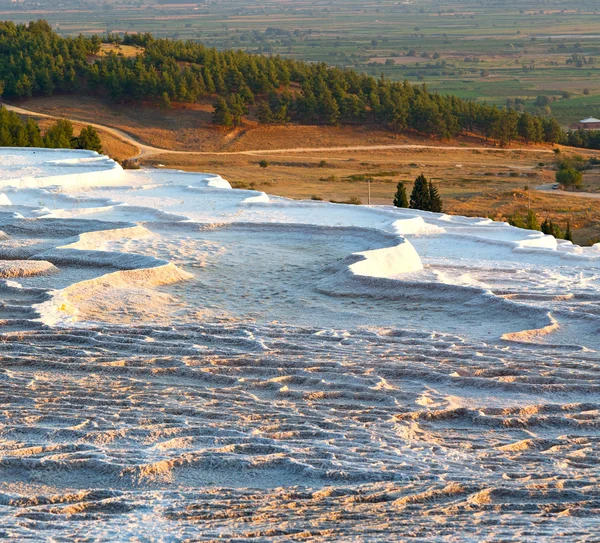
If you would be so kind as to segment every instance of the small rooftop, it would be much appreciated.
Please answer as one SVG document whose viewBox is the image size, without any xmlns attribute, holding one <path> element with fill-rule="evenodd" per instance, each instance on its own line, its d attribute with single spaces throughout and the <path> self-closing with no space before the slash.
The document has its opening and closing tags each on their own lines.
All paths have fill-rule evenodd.
<svg viewBox="0 0 600 543">
<path fill-rule="evenodd" d="M 593 117 L 589 117 L 578 122 L 583 123 L 600 123 L 600 119 L 595 118 Z"/>
</svg>

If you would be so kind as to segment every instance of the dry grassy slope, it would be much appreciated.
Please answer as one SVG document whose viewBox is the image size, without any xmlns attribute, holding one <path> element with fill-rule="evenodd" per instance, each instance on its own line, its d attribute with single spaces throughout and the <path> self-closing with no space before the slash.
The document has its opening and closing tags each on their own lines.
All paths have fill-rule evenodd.
<svg viewBox="0 0 600 543">
<path fill-rule="evenodd" d="M 321 198 L 325 200 L 345 201 L 356 198 L 367 204 L 368 193 L 366 183 L 351 177 L 362 174 L 375 177 L 371 187 L 371 201 L 375 204 L 391 204 L 397 181 L 405 180 L 409 191 L 413 180 L 421 171 L 438 183 L 447 212 L 475 216 L 488 216 L 501 220 L 516 212 L 526 212 L 529 203 L 525 188 L 553 181 L 553 156 L 546 147 L 528 148 L 525 153 L 517 148 L 510 151 L 496 150 L 489 144 L 487 151 L 444 149 L 449 146 L 460 147 L 487 146 L 483 140 L 473 138 L 447 143 L 435 142 L 427 138 L 399 136 L 371 127 L 344 128 L 311 126 L 261 127 L 252 124 L 227 133 L 210 124 L 210 103 L 164 111 L 151 106 L 139 107 L 116 105 L 93 98 L 54 97 L 27 101 L 23 106 L 44 113 L 89 121 L 120 129 L 148 144 L 167 149 L 209 152 L 202 155 L 155 155 L 145 160 L 148 165 L 177 168 L 193 171 L 216 171 L 233 182 L 234 186 L 255 188 L 273 194 L 294 198 Z M 570 220 L 578 242 L 583 243 L 600 236 L 600 201 L 531 192 L 531 205 L 541 219 L 548 217 L 563 224 Z M 440 145 L 434 149 L 292 152 L 273 155 L 210 155 L 211 152 L 278 149 L 304 147 L 316 148 L 405 144 Z M 102 134 L 104 146 L 108 154 L 120 160 L 136 154 L 136 149 L 108 134 Z M 589 188 L 596 191 L 600 186 L 600 178 L 594 171 L 585 175 Z M 267 168 L 258 167 L 262 157 L 270 163 Z"/>
<path fill-rule="evenodd" d="M 346 127 L 310 126 L 265 127 L 249 120 L 244 127 L 229 131 L 224 131 L 212 125 L 212 101 L 189 105 L 174 105 L 173 109 L 163 110 L 152 105 L 140 106 L 117 104 L 92 97 L 56 96 L 54 97 L 33 99 L 21 104 L 25 108 L 51 115 L 73 118 L 121 129 L 146 144 L 171 150 L 212 152 L 283 148 L 373 145 L 390 145 L 404 143 L 447 145 L 455 146 L 456 142 L 436 142 L 430 138 L 414 136 L 395 136 L 388 131 L 372 126 Z M 479 138 L 461 138 L 460 143 L 465 146 L 494 146 Z"/>
</svg>

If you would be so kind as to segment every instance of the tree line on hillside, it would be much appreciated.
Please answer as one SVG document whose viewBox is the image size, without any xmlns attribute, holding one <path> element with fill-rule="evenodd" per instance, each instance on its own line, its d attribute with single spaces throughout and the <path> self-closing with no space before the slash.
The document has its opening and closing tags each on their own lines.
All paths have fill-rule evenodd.
<svg viewBox="0 0 600 543">
<path fill-rule="evenodd" d="M 78 136 L 74 136 L 74 130 L 73 125 L 70 121 L 61 119 L 52 124 L 43 135 L 38 124 L 31 118 L 26 121 L 22 120 L 16 113 L 7 111 L 4 107 L 0 107 L 0 147 L 20 147 L 82 149 L 93 150 L 102 153 L 102 147 L 100 139 L 95 129 L 91 126 L 83 128 Z"/>
<path fill-rule="evenodd" d="M 438 138 L 449 139 L 462 133 L 475 132 L 504 146 L 517 138 L 527 142 L 562 142 L 567 136 L 555 119 L 534 116 L 507 108 L 498 108 L 431 92 L 426 87 L 360 74 L 354 71 L 330 67 L 323 63 L 309 63 L 288 59 L 248 54 L 242 51 L 220 51 L 192 41 L 157 39 L 148 34 L 118 36 L 108 35 L 103 40 L 143 48 L 137 56 L 128 58 L 111 52 L 100 57 L 101 37 L 62 37 L 54 33 L 46 20 L 22 25 L 6 22 L 0 23 L 0 89 L 7 98 L 27 98 L 33 96 L 50 96 L 56 93 L 92 92 L 111 97 L 115 101 L 152 101 L 168 108 L 173 101 L 192 103 L 203 97 L 215 98 L 214 122 L 229 127 L 241 124 L 246 115 L 253 114 L 262 124 L 281 124 L 293 121 L 302 123 L 341 124 L 375 123 L 397 133 L 410 129 Z"/>
<path fill-rule="evenodd" d="M 589 149 L 600 150 L 600 130 L 591 130 L 577 129 L 579 130 L 569 131 L 566 135 L 563 143 L 570 146 Z"/>
</svg>

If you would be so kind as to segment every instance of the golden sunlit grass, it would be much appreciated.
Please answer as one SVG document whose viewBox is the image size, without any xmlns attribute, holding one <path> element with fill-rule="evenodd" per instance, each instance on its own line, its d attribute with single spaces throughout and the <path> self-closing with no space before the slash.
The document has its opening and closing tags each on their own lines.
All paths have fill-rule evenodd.
<svg viewBox="0 0 600 543">
<path fill-rule="evenodd" d="M 106 56 L 111 53 L 122 55 L 126 57 L 134 57 L 139 54 L 143 53 L 144 49 L 142 47 L 125 45 L 115 44 L 103 43 L 98 54 L 99 57 Z"/>
</svg>

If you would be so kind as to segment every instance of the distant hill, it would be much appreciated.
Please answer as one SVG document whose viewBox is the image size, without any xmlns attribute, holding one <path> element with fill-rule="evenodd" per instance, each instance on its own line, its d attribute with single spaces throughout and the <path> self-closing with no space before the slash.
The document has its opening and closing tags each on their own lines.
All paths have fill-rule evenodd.
<svg viewBox="0 0 600 543">
<path fill-rule="evenodd" d="M 11 22 L 0 23 L 0 73 L 1 87 L 6 98 L 17 99 L 66 93 L 103 95 L 117 102 L 154 102 L 158 107 L 169 108 L 173 102 L 193 102 L 210 97 L 215 100 L 214 122 L 225 127 L 239 126 L 248 115 L 263 124 L 285 124 L 291 122 L 310 124 L 376 124 L 396 133 L 411 130 L 442 139 L 450 139 L 461 133 L 478 133 L 503 145 L 517 139 L 527 142 L 561 142 L 567 137 L 555 119 L 518 112 L 514 109 L 483 105 L 470 101 L 430 92 L 425 85 L 417 86 L 330 67 L 323 63 L 308 63 L 289 59 L 248 54 L 242 51 L 218 51 L 195 42 L 158 39 L 149 34 L 64 38 L 55 33 L 46 21 L 41 20 L 27 25 L 16 25 Z M 102 42 L 138 47 L 140 53 L 134 56 L 118 54 L 118 48 L 101 53 Z"/>
</svg>

